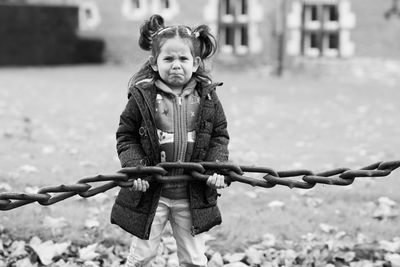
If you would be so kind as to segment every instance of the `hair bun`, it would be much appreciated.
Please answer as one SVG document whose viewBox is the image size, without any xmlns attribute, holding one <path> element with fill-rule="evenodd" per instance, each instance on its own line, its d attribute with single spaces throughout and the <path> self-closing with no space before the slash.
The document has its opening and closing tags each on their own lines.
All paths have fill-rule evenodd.
<svg viewBox="0 0 400 267">
<path fill-rule="evenodd" d="M 214 55 L 217 49 L 218 45 L 216 39 L 211 32 L 211 29 L 206 25 L 198 25 L 193 31 L 195 37 L 199 42 L 199 55 L 201 59 L 205 59 L 209 58 L 213 55 Z"/>
<path fill-rule="evenodd" d="M 147 51 L 151 50 L 152 41 L 154 33 L 163 28 L 164 28 L 164 21 L 163 17 L 157 14 L 150 16 L 149 20 L 146 20 L 142 25 L 140 29 L 140 31 L 139 46 L 143 49 Z"/>
</svg>

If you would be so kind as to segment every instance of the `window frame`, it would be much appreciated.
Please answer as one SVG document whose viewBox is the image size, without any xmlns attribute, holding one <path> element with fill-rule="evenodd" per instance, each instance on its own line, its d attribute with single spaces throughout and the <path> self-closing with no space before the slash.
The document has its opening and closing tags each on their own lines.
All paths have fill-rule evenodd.
<svg viewBox="0 0 400 267">
<path fill-rule="evenodd" d="M 96 2 L 92 1 L 84 1 L 79 4 L 79 29 L 83 31 L 92 30 L 96 29 L 100 24 L 101 23 L 101 19 L 99 9 Z M 87 16 L 87 11 L 90 11 L 91 15 L 91 17 Z"/>
<path fill-rule="evenodd" d="M 309 2 L 311 1 L 302 3 L 301 26 L 301 53 L 303 56 L 316 57 L 340 57 L 340 44 L 341 46 L 340 33 L 341 30 L 339 25 L 340 16 L 338 3 L 334 1 Z M 332 37 L 336 46 L 332 47 Z M 335 10 L 331 11 L 333 6 Z"/>
<path fill-rule="evenodd" d="M 248 0 L 221 0 L 219 3 L 219 8 L 218 33 L 220 41 L 221 51 L 226 54 L 230 54 L 243 55 L 249 53 L 249 45 L 250 41 L 249 30 L 249 5 Z M 244 7 L 242 6 L 246 3 L 246 8 L 247 14 L 243 14 Z M 232 37 L 228 37 L 230 30 Z M 247 30 L 243 31 L 244 27 Z M 247 43 L 244 46 L 243 43 Z"/>
<path fill-rule="evenodd" d="M 148 5 L 146 0 L 124 0 L 122 4 L 121 11 L 125 18 L 129 20 L 137 21 L 142 20 L 147 16 L 148 10 Z M 135 3 L 131 2 L 135 1 Z"/>
</svg>

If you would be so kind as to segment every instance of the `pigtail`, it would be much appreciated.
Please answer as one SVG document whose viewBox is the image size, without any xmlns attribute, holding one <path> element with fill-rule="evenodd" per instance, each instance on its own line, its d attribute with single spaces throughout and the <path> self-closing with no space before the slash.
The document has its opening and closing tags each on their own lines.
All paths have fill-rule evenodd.
<svg viewBox="0 0 400 267">
<path fill-rule="evenodd" d="M 193 34 L 195 38 L 199 41 L 199 47 L 198 49 L 200 58 L 203 60 L 209 58 L 214 55 L 217 49 L 217 43 L 216 39 L 207 25 L 201 25 L 197 27 L 193 30 Z"/>
<path fill-rule="evenodd" d="M 154 34 L 161 29 L 165 27 L 164 24 L 164 19 L 159 15 L 156 14 L 151 16 L 149 20 L 145 21 L 142 25 L 140 29 L 140 32 L 139 45 L 143 50 L 150 51 L 152 46 L 153 38 Z"/>
</svg>

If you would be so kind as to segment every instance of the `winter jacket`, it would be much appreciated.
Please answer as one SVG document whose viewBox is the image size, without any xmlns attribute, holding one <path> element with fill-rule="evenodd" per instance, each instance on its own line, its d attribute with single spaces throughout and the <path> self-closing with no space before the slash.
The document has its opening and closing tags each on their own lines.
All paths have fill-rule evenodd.
<svg viewBox="0 0 400 267">
<path fill-rule="evenodd" d="M 120 116 L 120 121 L 117 133 L 117 150 L 122 167 L 133 167 L 143 165 L 155 166 L 160 162 L 160 150 L 154 116 L 157 88 L 152 81 L 131 86 L 129 90 L 129 99 L 125 109 Z M 215 87 L 222 84 L 208 83 L 199 80 L 195 88 L 200 96 L 200 107 L 195 127 L 196 137 L 191 158 L 191 162 L 212 161 L 228 161 L 228 147 L 229 138 L 226 119 L 222 106 L 215 91 Z M 160 196 L 162 187 L 160 183 L 152 181 L 149 188 L 146 192 L 133 191 L 128 188 L 121 188 L 113 206 L 111 214 L 111 222 L 118 225 L 128 232 L 142 239 L 149 239 L 151 227 Z M 221 215 L 217 203 L 217 191 L 209 186 L 203 181 L 192 180 L 188 184 L 188 194 L 192 219 L 192 235 L 198 234 L 207 231 L 214 226 L 221 223 Z"/>
<path fill-rule="evenodd" d="M 158 138 L 161 150 L 161 162 L 177 162 L 179 161 L 186 162 L 191 160 L 195 138 L 195 124 L 200 104 L 200 98 L 194 87 L 198 84 L 193 77 L 184 87 L 180 95 L 175 94 L 172 89 L 161 80 L 156 80 L 155 84 L 159 90 L 157 90 L 155 116 Z M 188 194 L 186 181 L 164 183 L 161 196 L 171 199 L 186 199 Z M 183 173 L 183 169 L 171 169 L 168 175 L 178 175 Z"/>
</svg>

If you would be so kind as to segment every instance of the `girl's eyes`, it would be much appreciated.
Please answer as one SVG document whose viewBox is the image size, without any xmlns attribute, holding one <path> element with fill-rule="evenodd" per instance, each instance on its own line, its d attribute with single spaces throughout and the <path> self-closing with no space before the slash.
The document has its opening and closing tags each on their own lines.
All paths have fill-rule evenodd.
<svg viewBox="0 0 400 267">
<path fill-rule="evenodd" d="M 164 61 L 170 62 L 174 60 L 174 58 L 172 57 L 166 57 L 165 56 Z M 189 58 L 184 56 L 183 57 L 179 57 L 180 62 L 181 61 L 185 61 L 189 60 Z"/>
</svg>

